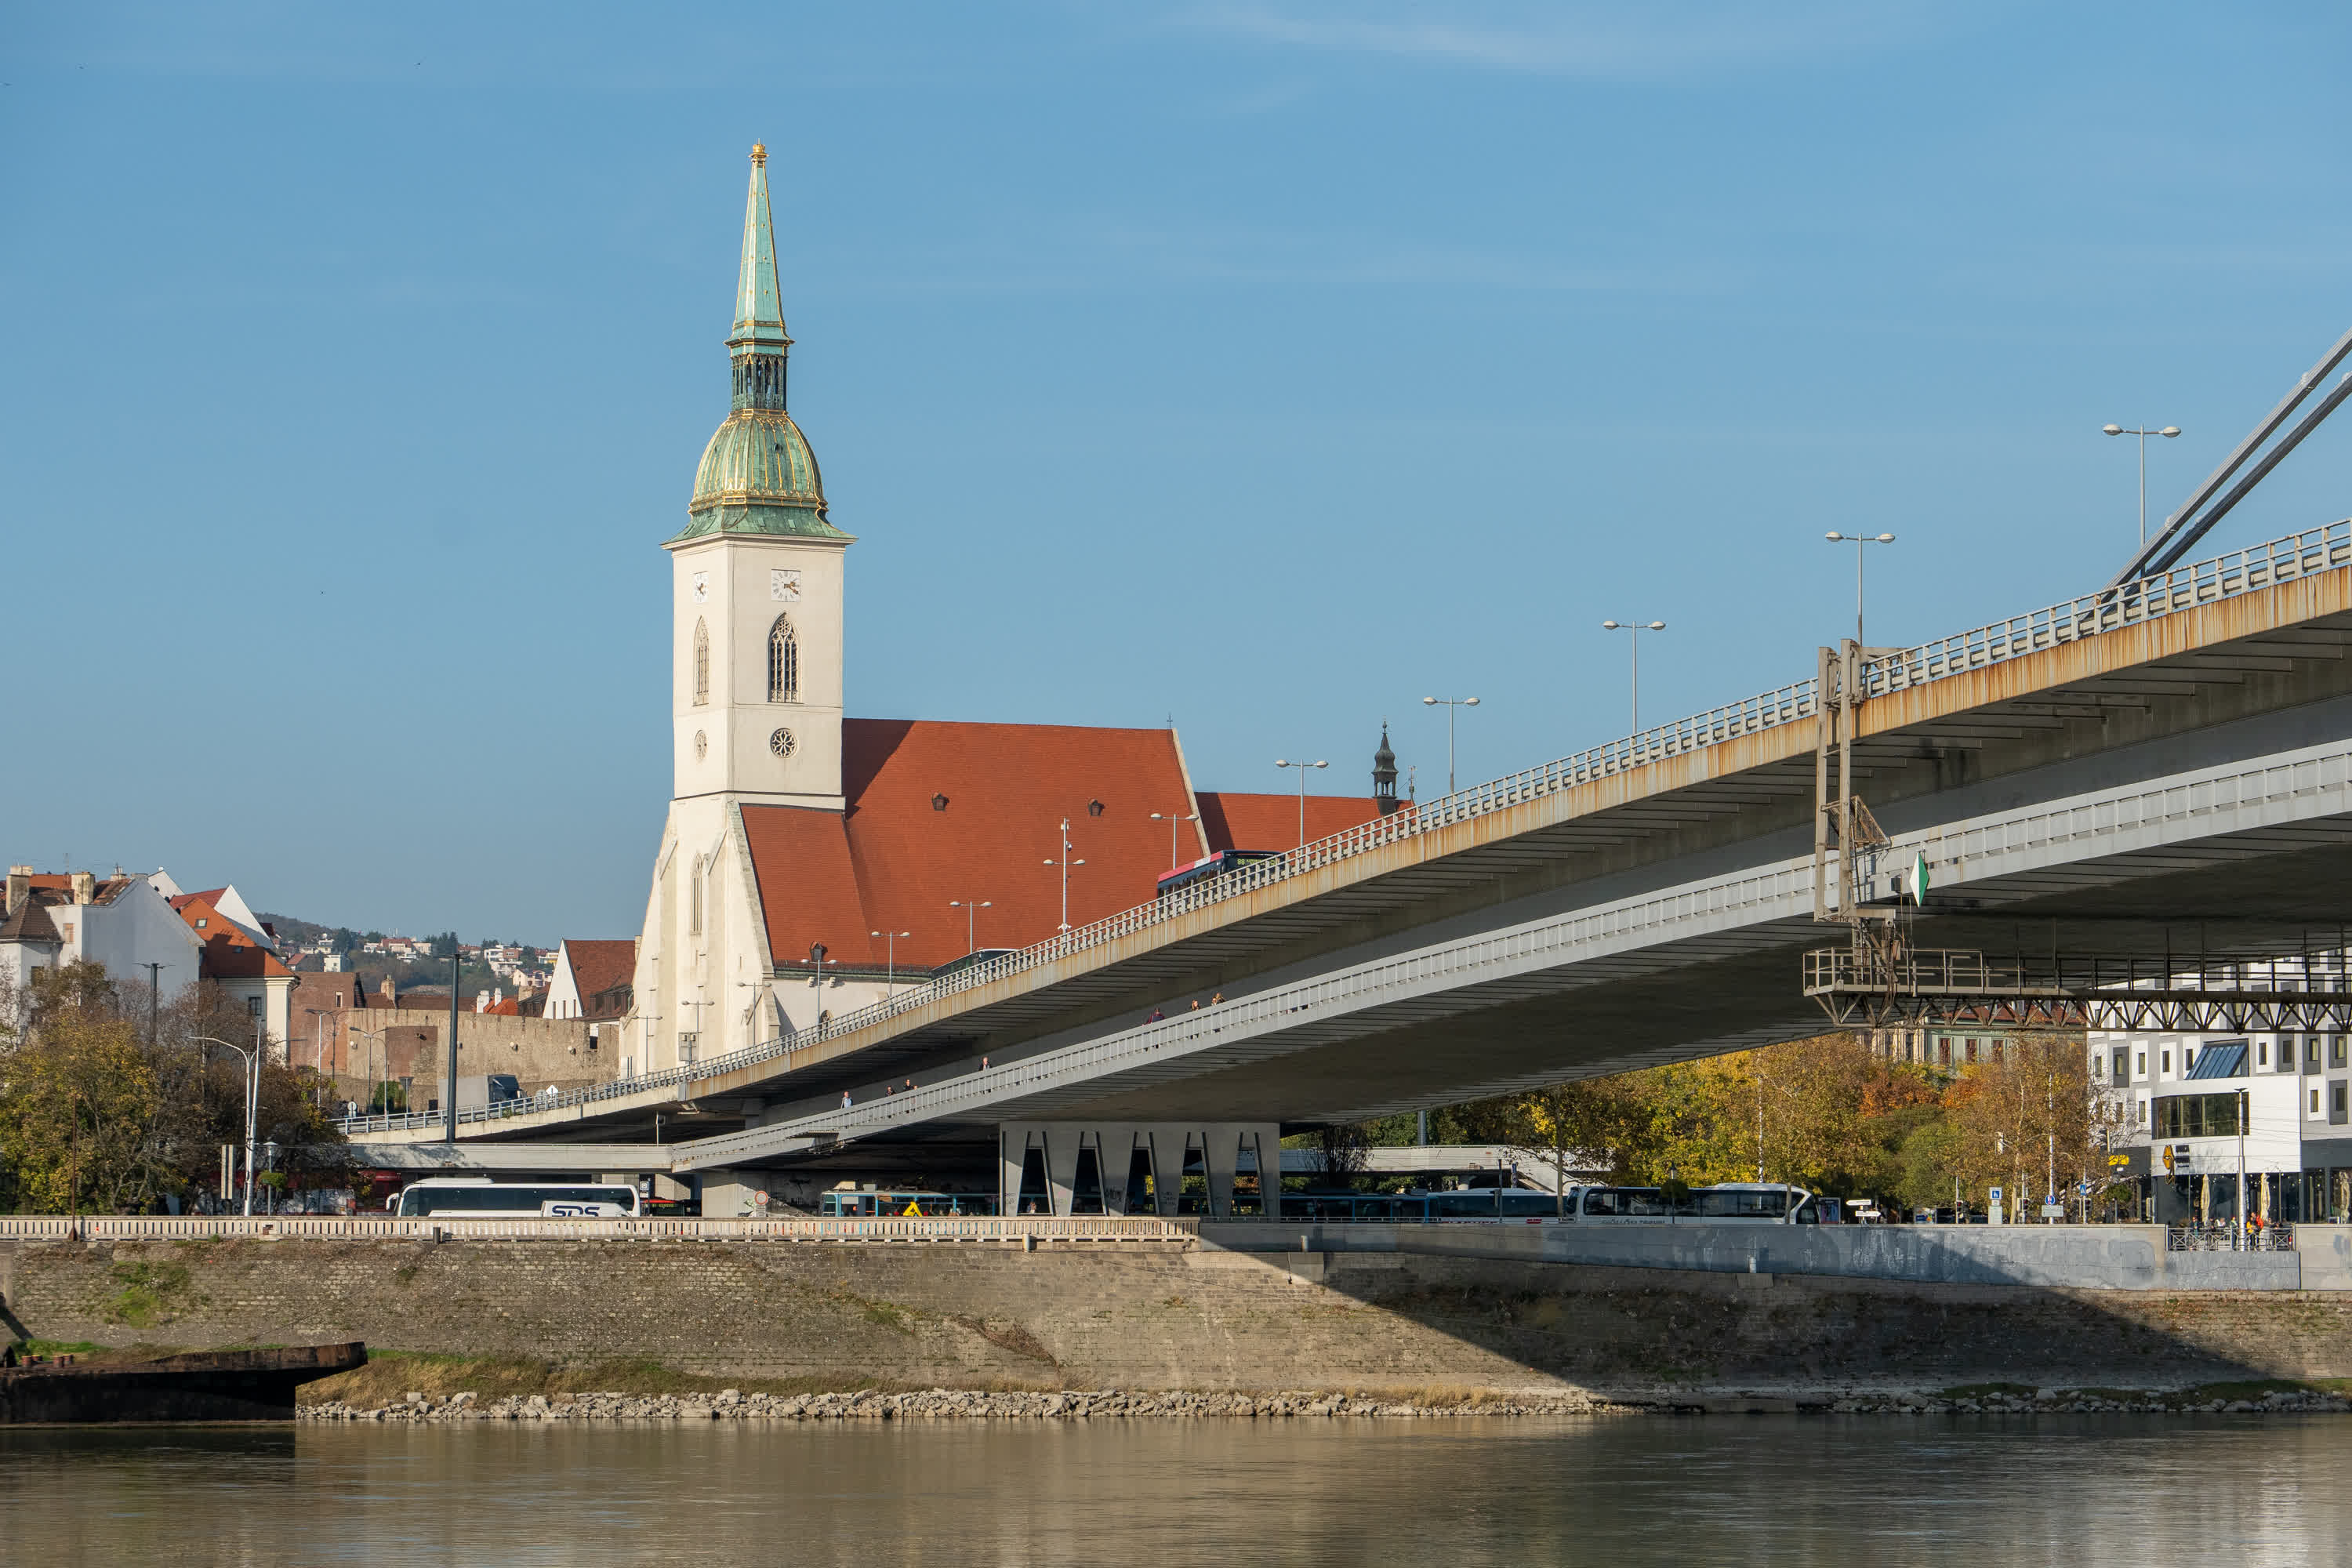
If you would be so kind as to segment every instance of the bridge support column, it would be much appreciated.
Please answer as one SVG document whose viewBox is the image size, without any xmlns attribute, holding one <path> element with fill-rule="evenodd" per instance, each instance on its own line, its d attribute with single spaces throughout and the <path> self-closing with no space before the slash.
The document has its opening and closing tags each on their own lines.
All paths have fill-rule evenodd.
<svg viewBox="0 0 2352 1568">
<path fill-rule="evenodd" d="M 1024 1157 L 1034 1137 L 1043 1146 L 1054 1214 L 1069 1215 L 1082 1136 L 1096 1148 L 1107 1213 L 1126 1213 L 1126 1179 L 1139 1135 L 1147 1142 L 1151 1167 L 1154 1207 L 1161 1216 L 1202 1210 L 1220 1217 L 1233 1214 L 1239 1156 L 1246 1141 L 1255 1150 L 1263 1212 L 1270 1218 L 1280 1214 L 1280 1139 L 1278 1123 L 1105 1123 L 1068 1122 L 1003 1124 L 999 1126 L 1000 1213 L 1016 1214 Z M 1204 1205 L 1180 1205 L 1188 1139 L 1199 1142 L 1208 1189 Z"/>
<path fill-rule="evenodd" d="M 755 1217 L 761 1211 L 754 1202 L 754 1194 L 768 1190 L 769 1174 L 763 1172 L 719 1169 L 701 1172 L 698 1181 L 702 1216 L 711 1218 Z"/>
</svg>

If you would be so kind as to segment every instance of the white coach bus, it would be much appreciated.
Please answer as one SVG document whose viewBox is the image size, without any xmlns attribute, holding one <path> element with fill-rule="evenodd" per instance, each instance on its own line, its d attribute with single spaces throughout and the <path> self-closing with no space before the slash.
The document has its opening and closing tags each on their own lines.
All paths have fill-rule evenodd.
<svg viewBox="0 0 2352 1568">
<path fill-rule="evenodd" d="M 398 1217 L 505 1218 L 633 1218 L 640 1214 L 639 1194 L 628 1184 L 597 1184 L 553 1183 L 500 1184 L 485 1177 L 431 1177 L 410 1184 L 401 1192 L 394 1212 Z"/>
</svg>

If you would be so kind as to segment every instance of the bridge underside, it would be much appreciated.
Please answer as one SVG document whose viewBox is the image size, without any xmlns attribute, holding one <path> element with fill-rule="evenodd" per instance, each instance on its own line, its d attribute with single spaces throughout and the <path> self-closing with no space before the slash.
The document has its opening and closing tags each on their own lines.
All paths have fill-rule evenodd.
<svg viewBox="0 0 2352 1568">
<path fill-rule="evenodd" d="M 1368 855 L 1360 871 L 1332 868 L 1221 904 L 1083 963 L 945 1002 L 876 1030 L 693 1086 L 482 1126 L 484 1138 L 677 1142 L 681 1167 L 796 1163 L 852 1169 L 990 1147 L 995 1126 L 1013 1121 L 1329 1121 L 1451 1102 L 1500 1090 L 1802 1037 L 1827 1026 L 1801 991 L 1801 952 L 1840 938 L 1811 921 L 1812 724 L 1767 731 L 1617 776 L 1574 803 L 1555 797 Z M 1937 882 L 1916 942 L 1998 953 L 2265 955 L 2335 943 L 2352 921 L 2351 614 L 2334 608 L 2200 643 L 2186 614 L 2166 623 L 2165 647 L 2082 642 L 1870 702 L 1856 754 L 1856 784 L 1894 839 L 1887 869 L 1927 853 Z"/>
</svg>

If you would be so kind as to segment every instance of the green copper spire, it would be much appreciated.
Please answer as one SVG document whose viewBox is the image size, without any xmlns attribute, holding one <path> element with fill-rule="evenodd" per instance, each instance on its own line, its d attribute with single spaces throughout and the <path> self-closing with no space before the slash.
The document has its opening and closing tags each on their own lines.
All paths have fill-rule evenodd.
<svg viewBox="0 0 2352 1568">
<path fill-rule="evenodd" d="M 753 146 L 733 327 L 728 341 L 732 366 L 732 411 L 709 442 L 698 471 L 687 527 L 671 542 L 714 535 L 782 535 L 847 542 L 850 536 L 830 524 L 815 458 L 786 409 L 786 367 L 791 341 L 783 323 L 763 144 Z"/>
<path fill-rule="evenodd" d="M 733 407 L 785 407 L 786 363 L 791 341 L 783 322 L 763 143 L 753 145 L 734 318 L 728 343 L 735 366 Z"/>
</svg>

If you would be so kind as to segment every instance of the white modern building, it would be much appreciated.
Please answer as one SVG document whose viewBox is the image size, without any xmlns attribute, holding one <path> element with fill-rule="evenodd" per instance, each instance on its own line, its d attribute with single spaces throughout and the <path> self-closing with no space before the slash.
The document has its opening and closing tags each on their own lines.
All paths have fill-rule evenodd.
<svg viewBox="0 0 2352 1568">
<path fill-rule="evenodd" d="M 2238 1218 L 2241 1172 L 2251 1214 L 2273 1221 L 2340 1220 L 2352 1213 L 2352 1046 L 2345 1033 L 2198 1035 L 2094 1032 L 2088 1036 L 2090 1072 L 2109 1116 L 2111 1147 L 2131 1159 L 2126 1173 L 2140 1180 L 2151 1219 L 2161 1223 L 2228 1222 Z"/>
</svg>

